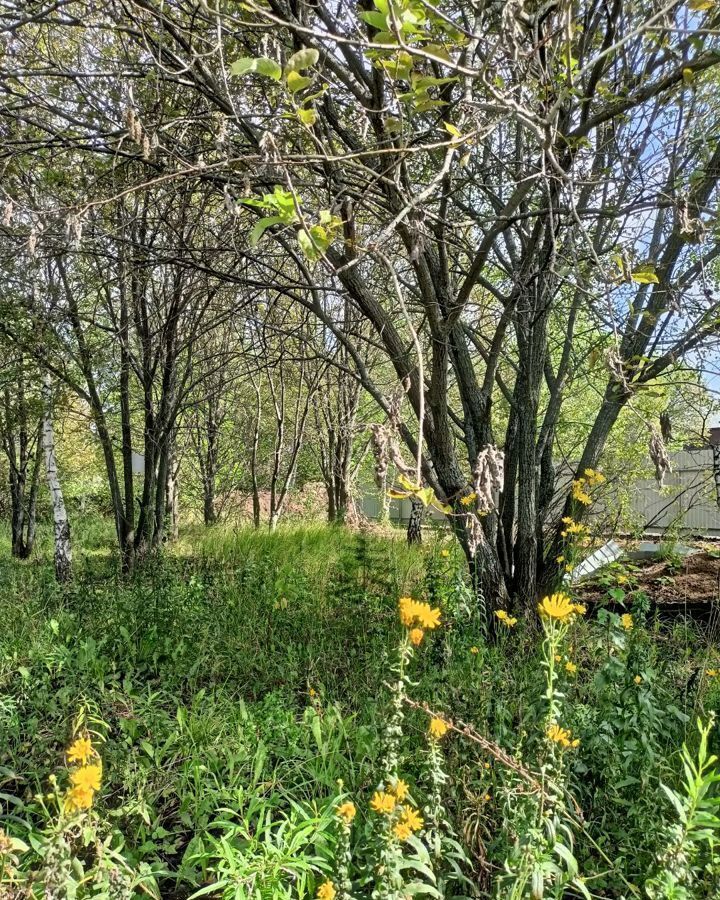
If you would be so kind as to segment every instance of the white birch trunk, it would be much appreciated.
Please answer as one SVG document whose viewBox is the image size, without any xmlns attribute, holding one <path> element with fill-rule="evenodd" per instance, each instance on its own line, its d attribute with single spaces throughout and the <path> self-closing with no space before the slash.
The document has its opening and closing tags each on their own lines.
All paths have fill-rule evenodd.
<svg viewBox="0 0 720 900">
<path fill-rule="evenodd" d="M 47 481 L 51 497 L 54 523 L 54 558 L 56 579 L 60 582 L 70 581 L 72 558 L 69 522 L 57 469 L 54 431 L 52 419 L 51 378 L 47 373 L 44 378 L 43 390 L 44 410 L 42 428 L 42 439 Z"/>
</svg>

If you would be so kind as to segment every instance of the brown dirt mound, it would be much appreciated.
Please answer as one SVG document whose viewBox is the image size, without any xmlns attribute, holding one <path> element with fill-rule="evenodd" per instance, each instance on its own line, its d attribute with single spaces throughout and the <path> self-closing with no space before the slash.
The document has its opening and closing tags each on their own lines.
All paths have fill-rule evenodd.
<svg viewBox="0 0 720 900">
<path fill-rule="evenodd" d="M 644 591 L 655 604 L 669 605 L 709 603 L 720 598 L 720 558 L 705 551 L 682 559 L 677 567 L 667 560 L 653 560 L 634 562 L 637 571 L 633 573 L 636 580 L 634 587 Z M 607 588 L 595 582 L 583 586 L 580 591 L 583 597 L 592 603 L 607 597 Z"/>
</svg>

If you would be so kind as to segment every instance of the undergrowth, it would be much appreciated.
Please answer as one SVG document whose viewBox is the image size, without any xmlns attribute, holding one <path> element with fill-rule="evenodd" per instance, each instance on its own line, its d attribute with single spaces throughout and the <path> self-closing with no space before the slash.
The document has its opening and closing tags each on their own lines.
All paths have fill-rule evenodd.
<svg viewBox="0 0 720 900">
<path fill-rule="evenodd" d="M 121 580 L 97 525 L 89 528 L 73 586 L 59 590 L 45 554 L 23 564 L 3 558 L 0 579 L 0 898 L 263 897 L 501 897 L 711 898 L 719 895 L 716 734 L 711 725 L 720 691 L 716 653 L 689 622 L 659 624 L 622 572 L 607 586 L 614 604 L 590 616 L 570 597 L 551 599 L 538 627 L 500 614 L 498 641 L 483 641 L 483 624 L 457 550 L 440 535 L 419 551 L 396 541 L 327 528 L 282 529 L 273 534 L 216 529 L 187 536 L 178 547 L 148 562 L 132 581 Z M 99 782 L 84 794 L 70 793 L 96 773 L 87 766 L 100 768 Z M 627 612 L 615 612 L 619 578 Z M 400 608 L 402 596 L 428 606 Z M 77 759 L 78 740 L 88 757 Z"/>
</svg>

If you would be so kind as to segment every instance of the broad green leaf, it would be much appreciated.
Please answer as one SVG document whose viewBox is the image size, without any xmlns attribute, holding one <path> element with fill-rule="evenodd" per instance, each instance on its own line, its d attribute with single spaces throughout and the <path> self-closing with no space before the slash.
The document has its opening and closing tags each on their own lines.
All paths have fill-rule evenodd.
<svg viewBox="0 0 720 900">
<path fill-rule="evenodd" d="M 398 476 L 398 480 L 401 485 L 407 490 L 411 492 L 415 492 L 420 489 L 420 485 L 413 484 L 404 474 L 400 473 Z"/>
<path fill-rule="evenodd" d="M 640 284 L 655 284 L 659 283 L 659 279 L 654 270 L 654 266 L 649 265 L 633 271 L 631 275 L 632 280 Z"/>
<path fill-rule="evenodd" d="M 310 48 L 305 48 L 292 55 L 285 66 L 286 75 L 293 71 L 297 72 L 315 65 L 318 62 L 319 54 L 318 50 Z"/>
<path fill-rule="evenodd" d="M 312 78 L 300 75 L 297 71 L 289 71 L 287 78 L 287 82 L 288 88 L 293 94 L 309 86 L 312 82 Z"/>
<path fill-rule="evenodd" d="M 428 487 L 423 489 L 416 492 L 416 495 L 421 502 L 422 502 L 424 506 L 428 506 L 434 499 L 434 491 L 432 487 Z"/>
<path fill-rule="evenodd" d="M 278 81 L 282 78 L 282 70 L 278 63 L 273 60 L 266 57 L 261 57 L 257 58 L 242 58 L 234 62 L 231 66 L 231 72 L 235 75 L 242 75 L 252 71 Z"/>
<path fill-rule="evenodd" d="M 317 252 L 309 233 L 305 229 L 301 229 L 298 233 L 298 242 L 302 251 L 308 259 L 313 260 L 317 258 Z"/>
<path fill-rule="evenodd" d="M 387 16 L 379 11 L 363 11 L 358 15 L 361 19 L 375 28 L 382 31 L 387 29 Z"/>
<path fill-rule="evenodd" d="M 282 77 L 282 69 L 278 63 L 268 58 L 262 57 L 257 60 L 256 71 L 260 74 L 271 78 L 276 81 L 280 81 Z"/>
<path fill-rule="evenodd" d="M 308 126 L 312 126 L 317 120 L 317 114 L 315 110 L 311 108 L 302 108 L 297 110 L 298 116 L 303 123 Z"/>
<path fill-rule="evenodd" d="M 249 246 L 253 247 L 257 246 L 265 231 L 270 227 L 283 221 L 282 216 L 270 216 L 259 219 L 252 228 L 248 237 Z"/>
<path fill-rule="evenodd" d="M 443 123 L 444 127 L 448 133 L 454 137 L 461 137 L 461 134 L 457 127 L 450 122 L 444 121 Z"/>
</svg>

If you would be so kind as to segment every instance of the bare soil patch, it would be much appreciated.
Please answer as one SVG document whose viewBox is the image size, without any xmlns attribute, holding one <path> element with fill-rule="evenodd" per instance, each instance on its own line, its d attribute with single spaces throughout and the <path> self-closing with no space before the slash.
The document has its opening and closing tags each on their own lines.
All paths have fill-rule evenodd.
<svg viewBox="0 0 720 900">
<path fill-rule="evenodd" d="M 657 560 L 640 561 L 633 563 L 635 577 L 633 587 L 644 591 L 653 603 L 660 605 L 689 605 L 708 604 L 720 598 L 720 558 L 703 551 L 697 554 L 683 558 L 681 561 Z M 578 592 L 588 602 L 597 602 L 607 597 L 607 587 L 596 581 L 581 585 Z"/>
</svg>

